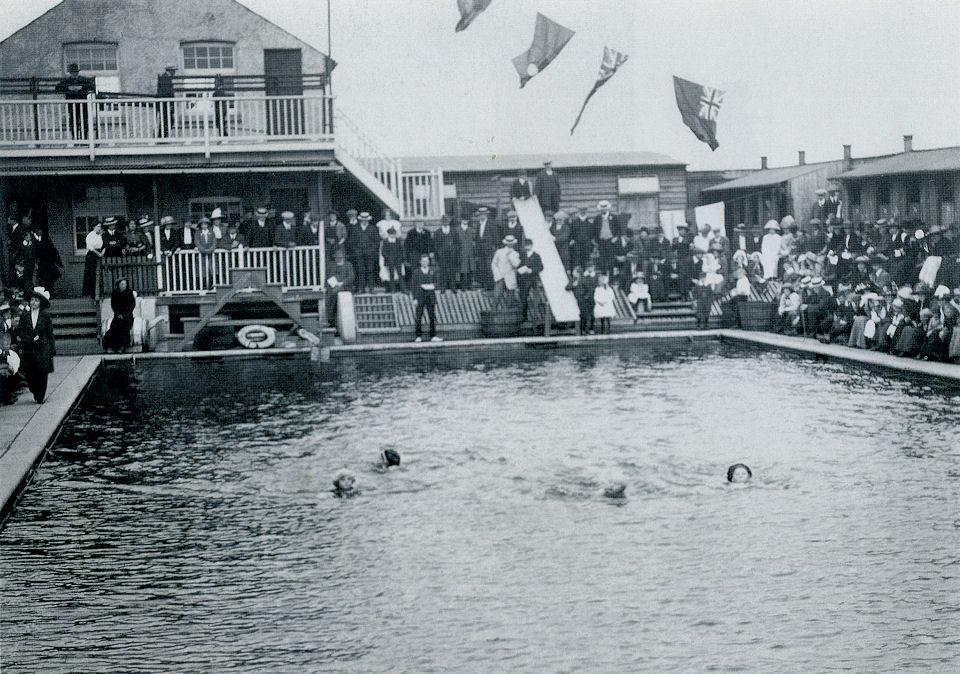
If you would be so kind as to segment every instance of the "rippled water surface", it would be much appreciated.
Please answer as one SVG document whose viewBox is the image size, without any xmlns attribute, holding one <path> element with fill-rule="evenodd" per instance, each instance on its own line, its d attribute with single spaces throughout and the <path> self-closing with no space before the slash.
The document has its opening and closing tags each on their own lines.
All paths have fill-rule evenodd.
<svg viewBox="0 0 960 674">
<path fill-rule="evenodd" d="M 3 576 L 0 645 L 3 671 L 178 670 L 648 671 L 722 669 L 762 671 L 960 669 L 960 392 L 777 354 L 692 345 L 683 350 L 557 353 L 534 352 L 522 360 L 432 358 L 318 365 L 297 361 L 112 365 L 100 373 L 0 537 L 0 568 Z M 356 472 L 362 493 L 353 499 L 333 498 L 330 479 L 344 467 Z M 740 488 L 725 484 L 726 466 L 739 460 L 753 467 L 754 482 Z M 399 449 L 404 463 L 387 472 L 373 465 L 385 445 Z M 625 500 L 604 499 L 602 487 L 615 479 L 627 483 Z"/>
</svg>

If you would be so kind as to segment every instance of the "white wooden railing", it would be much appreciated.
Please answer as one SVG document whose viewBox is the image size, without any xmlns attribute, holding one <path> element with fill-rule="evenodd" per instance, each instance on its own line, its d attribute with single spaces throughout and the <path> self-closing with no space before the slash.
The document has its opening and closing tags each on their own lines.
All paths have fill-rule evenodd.
<svg viewBox="0 0 960 674">
<path fill-rule="evenodd" d="M 162 268 L 163 276 L 162 292 L 172 294 L 189 294 L 210 291 L 217 285 L 230 285 L 232 271 L 244 268 L 261 268 L 266 269 L 268 283 L 281 285 L 286 289 L 318 289 L 323 286 L 323 271 L 320 248 L 316 246 L 302 246 L 290 248 L 248 248 L 233 250 L 217 250 L 205 256 L 196 250 L 180 251 L 163 258 Z"/>
<path fill-rule="evenodd" d="M 87 100 L 76 101 L 54 100 L 0 100 L 0 151 L 19 148 L 79 148 L 91 154 L 110 154 L 120 147 L 166 147 L 172 152 L 189 145 L 201 148 L 207 153 L 234 145 L 288 140 L 333 142 L 334 137 L 332 97 L 323 95 L 277 96 L 239 95 L 235 97 L 98 99 L 91 95 Z"/>
<path fill-rule="evenodd" d="M 444 213 L 444 200 L 443 175 L 442 170 L 436 169 L 431 171 L 409 172 L 403 172 L 401 176 L 401 188 L 403 208 L 403 220 L 439 220 Z"/>
<path fill-rule="evenodd" d="M 337 131 L 335 142 L 337 149 L 351 156 L 391 192 L 397 197 L 401 198 L 400 182 L 401 164 L 399 160 L 383 154 L 349 117 L 345 116 L 339 108 L 335 112 L 335 120 Z"/>
</svg>

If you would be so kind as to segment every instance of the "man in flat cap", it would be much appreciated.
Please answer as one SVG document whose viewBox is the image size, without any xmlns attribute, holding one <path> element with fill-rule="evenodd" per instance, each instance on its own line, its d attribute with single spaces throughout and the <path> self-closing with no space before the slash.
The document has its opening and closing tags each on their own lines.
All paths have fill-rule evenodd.
<svg viewBox="0 0 960 674">
<path fill-rule="evenodd" d="M 536 177 L 535 193 L 542 209 L 556 212 L 559 208 L 561 197 L 561 190 L 558 178 L 554 172 L 552 166 L 552 162 L 548 160 L 543 163 L 544 167 Z"/>
<path fill-rule="evenodd" d="M 282 222 L 276 229 L 274 233 L 274 245 L 278 247 L 291 248 L 297 246 L 299 239 L 299 232 L 295 222 L 295 214 L 291 211 L 283 211 L 281 215 Z"/>
<path fill-rule="evenodd" d="M 274 230 L 271 222 L 268 217 L 269 211 L 264 205 L 256 209 L 253 222 L 248 228 L 246 235 L 248 243 L 251 248 L 267 248 L 273 246 Z"/>
</svg>

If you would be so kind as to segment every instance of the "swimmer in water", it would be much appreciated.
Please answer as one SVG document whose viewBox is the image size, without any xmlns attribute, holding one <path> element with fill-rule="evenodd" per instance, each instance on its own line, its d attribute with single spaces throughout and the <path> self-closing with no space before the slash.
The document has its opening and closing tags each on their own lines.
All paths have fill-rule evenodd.
<svg viewBox="0 0 960 674">
<path fill-rule="evenodd" d="M 337 475 L 333 483 L 334 487 L 333 492 L 336 497 L 345 498 L 357 495 L 360 492 L 356 486 L 356 479 L 354 475 L 348 471 L 343 471 Z"/>
<path fill-rule="evenodd" d="M 626 483 L 620 482 L 613 482 L 605 487 L 603 493 L 604 497 L 614 499 L 625 498 Z"/>
<path fill-rule="evenodd" d="M 395 449 L 383 449 L 380 456 L 382 465 L 388 468 L 392 466 L 399 466 L 401 461 L 399 453 Z"/>
<path fill-rule="evenodd" d="M 730 466 L 727 471 L 727 480 L 731 483 L 747 483 L 752 477 L 752 471 L 748 466 L 742 463 L 737 463 Z"/>
</svg>

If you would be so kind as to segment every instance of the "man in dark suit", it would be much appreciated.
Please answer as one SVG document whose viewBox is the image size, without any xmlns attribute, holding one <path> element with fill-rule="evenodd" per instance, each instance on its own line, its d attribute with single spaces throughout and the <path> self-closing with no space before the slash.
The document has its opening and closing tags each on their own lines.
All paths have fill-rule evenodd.
<svg viewBox="0 0 960 674">
<path fill-rule="evenodd" d="M 535 192 L 542 209 L 556 212 L 559 208 L 561 197 L 561 191 L 559 181 L 556 175 L 553 171 L 551 161 L 545 161 L 543 170 L 537 175 L 536 179 Z"/>
<path fill-rule="evenodd" d="M 477 209 L 476 215 L 477 219 L 476 230 L 476 267 L 480 282 L 485 290 L 492 290 L 494 285 L 491 267 L 491 262 L 501 240 L 498 236 L 499 230 L 489 219 L 489 210 L 486 206 L 482 206 Z"/>
<path fill-rule="evenodd" d="M 459 253 L 458 285 L 460 290 L 471 290 L 476 266 L 476 257 L 477 235 L 476 230 L 471 226 L 468 218 L 462 216 L 457 230 Z"/>
<path fill-rule="evenodd" d="M 255 212 L 254 221 L 250 224 L 246 233 L 246 238 L 251 248 L 267 248 L 272 247 L 273 243 L 274 230 L 273 225 L 268 218 L 268 208 L 260 206 Z"/>
<path fill-rule="evenodd" d="M 511 199 L 516 199 L 525 200 L 530 198 L 532 194 L 531 184 L 527 177 L 527 173 L 525 169 L 521 169 L 518 174 L 518 176 L 511 185 L 510 190 Z"/>
<path fill-rule="evenodd" d="M 742 250 L 749 254 L 760 250 L 760 243 L 757 237 L 748 233 L 745 223 L 738 223 L 734 228 L 734 234 L 731 243 L 734 250 Z"/>
<path fill-rule="evenodd" d="M 613 240 L 620 235 L 620 225 L 617 216 L 611 212 L 610 201 L 602 200 L 597 204 L 600 212 L 594 219 L 593 229 L 597 236 L 601 261 L 599 271 L 610 276 L 612 272 L 613 253 L 611 249 Z"/>
<path fill-rule="evenodd" d="M 594 226 L 594 221 L 588 218 L 584 209 L 577 206 L 571 206 L 570 210 L 573 217 L 571 222 L 573 243 L 573 264 L 585 270 L 589 262 L 594 249 L 597 245 L 597 233 Z"/>
<path fill-rule="evenodd" d="M 47 312 L 50 306 L 49 293 L 40 286 L 27 293 L 31 310 L 22 315 L 17 330 L 17 341 L 21 349 L 21 371 L 35 400 L 39 404 L 43 403 L 46 393 L 49 373 L 54 371 L 54 359 L 56 352 L 52 322 Z"/>
<path fill-rule="evenodd" d="M 71 137 L 75 139 L 87 139 L 88 125 L 87 105 L 86 100 L 89 94 L 95 93 L 96 87 L 93 79 L 81 76 L 79 66 L 75 63 L 70 63 L 68 67 L 69 76 L 56 84 L 55 89 L 58 93 L 63 93 L 66 101 L 73 101 L 68 105 L 69 111 Z"/>
<path fill-rule="evenodd" d="M 827 201 L 827 191 L 821 188 L 816 190 L 817 200 L 813 205 L 810 217 L 811 219 L 815 218 L 821 220 L 822 223 L 827 223 L 834 218 L 828 217 L 831 215 L 830 211 L 830 207 Z M 832 215 L 836 216 L 835 211 Z"/>
<path fill-rule="evenodd" d="M 164 138 L 168 137 L 170 129 L 175 123 L 175 104 L 173 100 L 175 92 L 173 79 L 177 69 L 175 65 L 167 65 L 164 73 L 158 76 L 156 96 L 158 100 L 156 112 L 158 127 L 158 136 Z"/>
<path fill-rule="evenodd" d="M 283 248 L 292 248 L 298 245 L 300 234 L 295 222 L 295 214 L 291 211 L 284 211 L 281 216 L 282 220 L 281 224 L 275 229 L 273 237 L 273 242 L 275 246 Z"/>
<path fill-rule="evenodd" d="M 533 250 L 533 241 L 525 240 L 520 257 L 520 266 L 516 269 L 520 305 L 521 321 L 527 321 L 528 302 L 530 293 L 538 286 L 540 274 L 543 270 L 543 265 L 540 255 Z"/>
<path fill-rule="evenodd" d="M 501 240 L 508 235 L 512 235 L 518 242 L 522 243 L 524 240 L 524 231 L 522 225 L 520 225 L 516 211 L 510 210 L 507 214 L 507 221 L 502 228 L 500 232 L 500 236 Z"/>
<path fill-rule="evenodd" d="M 404 252 L 407 269 L 407 280 L 411 282 L 414 270 L 420 265 L 420 260 L 422 255 L 432 256 L 435 251 L 433 245 L 433 241 L 430 232 L 425 229 L 423 221 L 415 221 L 413 230 L 409 231 L 404 242 Z M 407 286 L 412 288 L 415 286 Z"/>
<path fill-rule="evenodd" d="M 338 295 L 341 292 L 350 292 L 354 291 L 355 272 L 352 264 L 346 260 L 345 252 L 341 249 L 337 249 L 334 254 L 334 263 L 326 270 L 327 274 L 325 296 L 325 307 L 328 324 L 332 327 L 336 325 L 336 319 Z"/>
<path fill-rule="evenodd" d="M 839 192 L 839 188 L 835 186 L 831 186 L 828 191 L 827 208 L 828 215 L 832 215 L 836 219 L 842 221 L 844 214 L 843 215 L 842 203 Z"/>
<path fill-rule="evenodd" d="M 358 224 L 350 233 L 350 239 L 353 245 L 353 253 L 356 276 L 357 292 L 372 292 L 378 281 L 379 252 L 380 240 L 379 233 L 376 227 L 371 223 L 373 217 L 367 212 L 361 212 L 358 217 Z"/>
<path fill-rule="evenodd" d="M 457 232 L 450 225 L 449 218 L 444 215 L 440 229 L 433 233 L 433 248 L 436 253 L 437 262 L 439 267 L 439 284 L 441 290 L 453 291 L 456 286 L 457 275 L 460 263 L 459 257 L 460 251 L 460 245 Z"/>
</svg>

